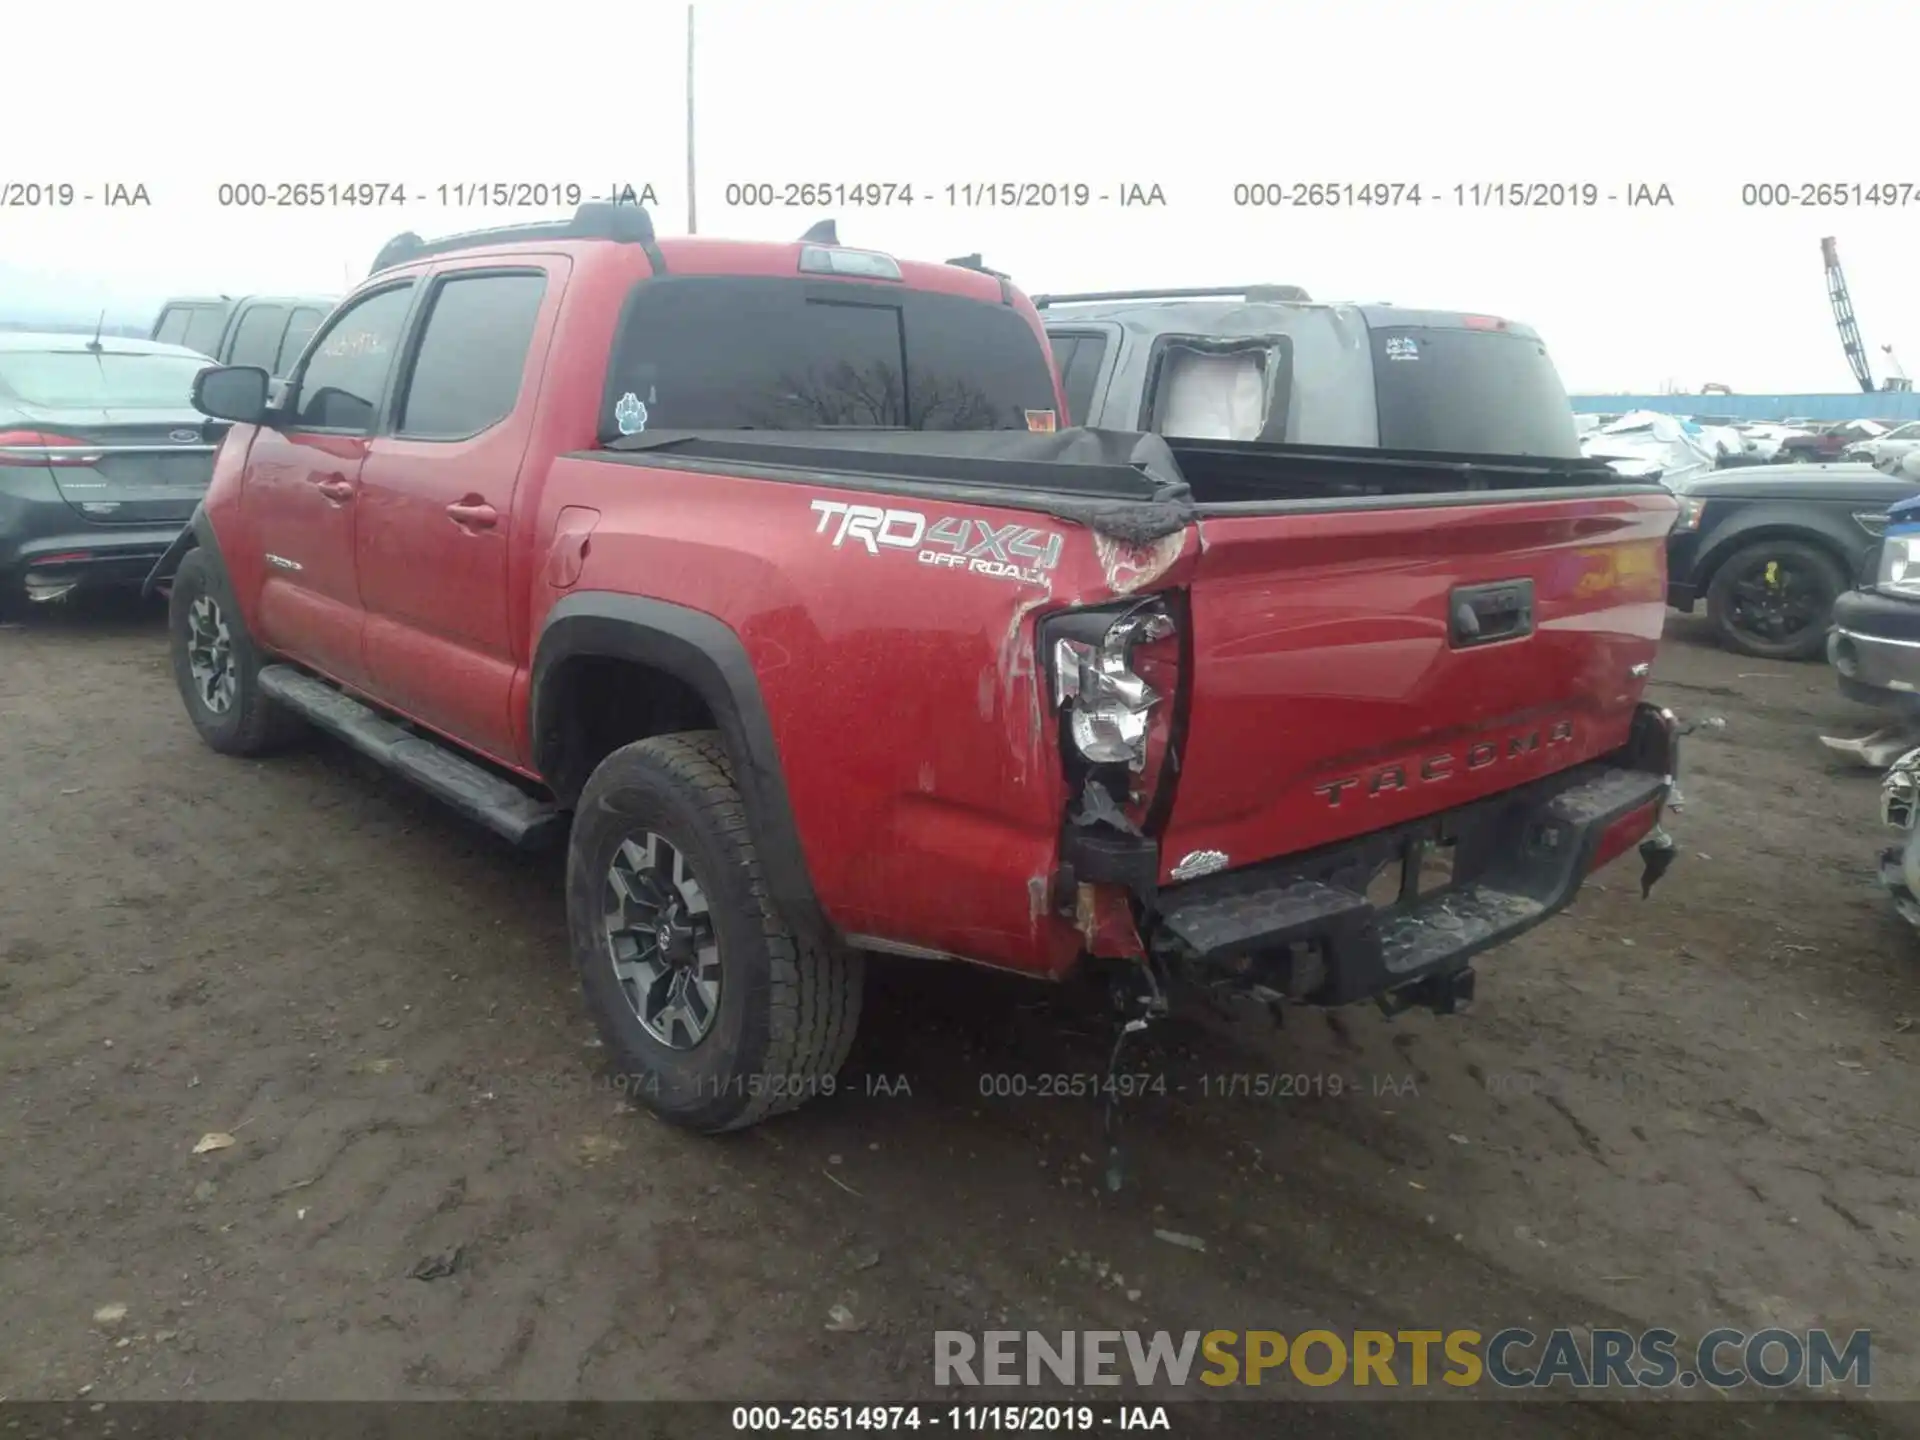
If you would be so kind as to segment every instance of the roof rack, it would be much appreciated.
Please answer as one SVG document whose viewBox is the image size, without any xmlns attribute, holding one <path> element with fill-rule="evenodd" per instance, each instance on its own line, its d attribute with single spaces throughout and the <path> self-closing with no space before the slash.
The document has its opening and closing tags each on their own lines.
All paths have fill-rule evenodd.
<svg viewBox="0 0 1920 1440">
<path fill-rule="evenodd" d="M 1002 279 L 1011 279 L 1007 272 L 1001 272 L 985 265 L 981 253 L 976 252 L 971 254 L 947 259 L 943 263 L 949 266 L 966 269 Z"/>
<path fill-rule="evenodd" d="M 426 242 L 415 231 L 398 234 L 379 251 L 368 275 L 408 261 L 482 246 L 539 241 L 596 239 L 638 244 L 644 248 L 656 272 L 664 271 L 664 261 L 658 250 L 651 216 L 643 207 L 629 203 L 592 201 L 581 204 L 570 219 L 492 228 L 460 233 Z"/>
<path fill-rule="evenodd" d="M 1262 285 L 1095 292 L 1034 296 L 1034 304 L 1041 309 L 1057 304 L 1123 301 L 1219 298 L 1237 298 L 1253 303 L 1310 302 L 1311 296 L 1299 286 L 1262 284 Z"/>
<path fill-rule="evenodd" d="M 997 280 L 1000 288 L 1002 305 L 1013 305 L 1013 289 L 1010 275 L 985 265 L 981 253 L 976 252 L 969 255 L 951 258 L 942 263 L 953 267 L 970 270 Z"/>
</svg>

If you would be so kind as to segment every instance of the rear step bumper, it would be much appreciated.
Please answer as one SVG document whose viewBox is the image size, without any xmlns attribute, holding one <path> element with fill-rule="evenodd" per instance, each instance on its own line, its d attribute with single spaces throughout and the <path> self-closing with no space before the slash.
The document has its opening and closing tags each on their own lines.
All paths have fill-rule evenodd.
<svg viewBox="0 0 1920 1440">
<path fill-rule="evenodd" d="M 1447 1011 L 1472 994 L 1471 958 L 1530 929 L 1568 905 L 1588 873 L 1654 830 L 1673 781 L 1672 769 L 1623 768 L 1612 756 L 1459 810 L 1318 852 L 1206 878 L 1160 892 L 1155 938 L 1178 960 L 1257 983 L 1311 1004 L 1338 1005 L 1376 997 L 1394 1008 L 1416 1003 Z M 1364 893 L 1380 867 L 1404 863 L 1417 875 L 1423 854 L 1439 843 L 1453 846 L 1453 881 L 1442 891 L 1381 907 Z M 1647 848 L 1647 889 L 1665 868 L 1671 852 L 1655 840 L 1663 855 L 1657 861 Z"/>
<path fill-rule="evenodd" d="M 261 689 L 267 695 L 521 848 L 540 849 L 565 836 L 566 816 L 555 805 L 531 795 L 495 772 L 387 717 L 327 683 L 287 664 L 263 667 L 259 675 Z"/>
</svg>

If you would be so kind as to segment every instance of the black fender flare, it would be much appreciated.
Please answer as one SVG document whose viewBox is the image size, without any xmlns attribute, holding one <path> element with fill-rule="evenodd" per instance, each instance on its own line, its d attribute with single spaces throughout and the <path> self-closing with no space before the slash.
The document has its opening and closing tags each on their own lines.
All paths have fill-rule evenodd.
<svg viewBox="0 0 1920 1440">
<path fill-rule="evenodd" d="M 203 502 L 196 507 L 186 524 L 155 563 L 142 583 L 140 593 L 142 598 L 150 598 L 160 584 L 169 579 L 176 573 L 180 562 L 188 552 L 196 548 L 206 548 L 219 558 L 220 550 Z"/>
<path fill-rule="evenodd" d="M 765 882 L 781 914 L 806 938 L 825 945 L 834 937 L 810 877 L 781 766 L 770 718 L 746 648 L 734 630 L 711 614 L 655 599 L 595 590 L 568 594 L 547 615 L 535 644 L 530 693 L 530 740 L 538 768 L 550 770 L 551 747 L 560 730 L 559 695 L 552 676 L 566 660 L 586 656 L 628 660 L 674 676 L 698 693 L 715 719 L 733 763 L 735 783 L 743 799 Z M 557 800 L 570 808 L 579 795 L 556 793 Z"/>
</svg>

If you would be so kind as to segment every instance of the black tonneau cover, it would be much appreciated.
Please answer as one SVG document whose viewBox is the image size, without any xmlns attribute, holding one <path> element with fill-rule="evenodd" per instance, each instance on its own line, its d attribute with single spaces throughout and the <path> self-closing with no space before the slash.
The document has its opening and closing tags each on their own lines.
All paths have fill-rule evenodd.
<svg viewBox="0 0 1920 1440">
<path fill-rule="evenodd" d="M 822 428 L 810 430 L 648 431 L 611 442 L 603 448 L 611 452 L 764 465 L 783 465 L 979 485 L 1136 500 L 1184 498 L 1186 484 L 1165 440 L 1151 433 L 1074 428 L 1052 432 L 1000 430 L 935 431 Z"/>
<path fill-rule="evenodd" d="M 1042 511 L 1138 544 L 1174 532 L 1215 507 L 1322 508 L 1347 504 L 1422 504 L 1496 491 L 1547 495 L 1570 488 L 1638 492 L 1661 487 L 1625 480 L 1603 462 L 1580 458 L 1451 455 L 1427 452 L 1166 438 L 1154 433 L 1076 427 L 1055 432 L 860 430 L 645 431 L 575 454 L 579 457 L 674 469 L 715 470 L 751 477 L 910 494 L 932 493 Z"/>
</svg>

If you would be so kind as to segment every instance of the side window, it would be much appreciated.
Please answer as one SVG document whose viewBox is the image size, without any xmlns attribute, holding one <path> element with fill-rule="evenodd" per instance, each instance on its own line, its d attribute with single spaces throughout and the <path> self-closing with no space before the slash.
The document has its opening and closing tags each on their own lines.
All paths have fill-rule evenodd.
<svg viewBox="0 0 1920 1440">
<path fill-rule="evenodd" d="M 544 274 L 494 274 L 444 279 L 434 291 L 394 432 L 407 437 L 454 440 L 477 435 L 508 417 L 515 407 L 546 286 Z"/>
<path fill-rule="evenodd" d="M 216 305 L 190 307 L 187 325 L 180 343 L 202 354 L 217 358 L 217 351 L 224 331 L 228 312 L 225 306 Z"/>
<path fill-rule="evenodd" d="M 152 338 L 158 341 L 177 344 L 183 343 L 191 313 L 190 307 L 169 306 L 164 311 L 156 327 Z"/>
<path fill-rule="evenodd" d="M 287 316 L 284 307 L 271 305 L 256 305 L 244 309 L 234 329 L 233 340 L 226 360 L 226 364 L 258 366 L 272 374 Z"/>
<path fill-rule="evenodd" d="M 292 428 L 369 432 L 400 342 L 414 287 L 410 282 L 366 296 L 344 309 L 326 331 L 300 378 Z"/>
<path fill-rule="evenodd" d="M 1256 441 L 1267 427 L 1270 388 L 1268 371 L 1271 355 L 1266 345 L 1229 345 L 1184 340 L 1166 343 L 1154 368 L 1148 400 L 1148 430 L 1172 437 Z"/>
<path fill-rule="evenodd" d="M 300 307 L 292 311 L 275 362 L 268 368 L 274 377 L 284 377 L 290 373 L 313 334 L 325 317 L 325 312 L 314 308 Z"/>
<path fill-rule="evenodd" d="M 1058 335 L 1048 332 L 1047 340 L 1055 368 L 1064 384 L 1072 364 L 1073 355 L 1079 343 L 1080 337 L 1075 335 Z M 1077 412 L 1072 412 L 1069 417 L 1062 417 L 1062 423 L 1080 423 L 1081 417 Z"/>
<path fill-rule="evenodd" d="M 1070 352 L 1055 351 L 1060 357 L 1062 380 L 1071 423 L 1079 427 L 1093 423 L 1094 394 L 1107 346 L 1107 337 L 1099 334 L 1082 334 L 1061 339 L 1072 346 Z"/>
</svg>

